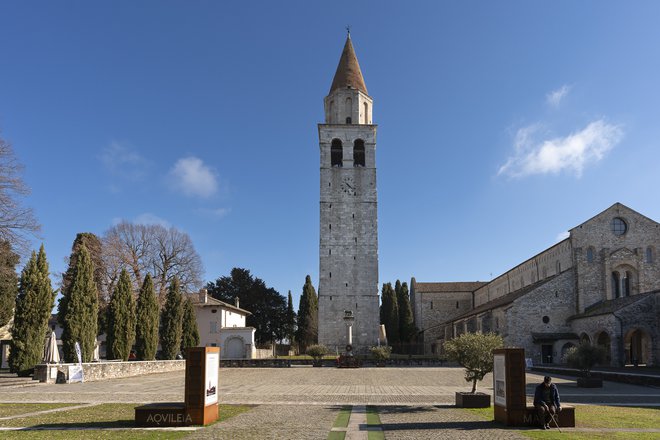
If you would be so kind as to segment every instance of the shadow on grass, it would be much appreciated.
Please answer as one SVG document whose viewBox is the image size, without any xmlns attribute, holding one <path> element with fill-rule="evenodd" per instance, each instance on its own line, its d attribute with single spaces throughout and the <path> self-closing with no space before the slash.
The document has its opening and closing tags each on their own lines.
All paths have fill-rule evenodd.
<svg viewBox="0 0 660 440">
<path fill-rule="evenodd" d="M 45 430 L 86 429 L 120 428 L 135 428 L 136 426 L 134 420 L 119 420 L 115 421 L 84 422 L 76 423 L 67 422 L 65 423 L 56 423 L 38 424 L 27 427 L 28 430 Z"/>
</svg>

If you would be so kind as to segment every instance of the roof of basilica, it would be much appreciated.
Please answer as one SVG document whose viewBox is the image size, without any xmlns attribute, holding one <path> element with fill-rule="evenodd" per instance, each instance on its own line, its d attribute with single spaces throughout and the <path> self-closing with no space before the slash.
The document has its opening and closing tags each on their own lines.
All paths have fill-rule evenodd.
<svg viewBox="0 0 660 440">
<path fill-rule="evenodd" d="M 330 93 L 337 89 L 341 89 L 349 87 L 360 91 L 366 94 L 368 94 L 367 90 L 352 42 L 349 34 L 342 52 L 340 60 L 330 89 Z"/>
<path fill-rule="evenodd" d="M 487 282 L 476 281 L 474 282 L 415 282 L 414 286 L 415 292 L 422 293 L 443 293 L 466 292 L 472 292 L 487 284 Z"/>
<path fill-rule="evenodd" d="M 583 312 L 569 317 L 568 320 L 571 320 L 613 313 L 639 301 L 649 296 L 660 293 L 660 290 L 654 290 L 654 291 L 603 301 L 589 307 Z"/>
</svg>

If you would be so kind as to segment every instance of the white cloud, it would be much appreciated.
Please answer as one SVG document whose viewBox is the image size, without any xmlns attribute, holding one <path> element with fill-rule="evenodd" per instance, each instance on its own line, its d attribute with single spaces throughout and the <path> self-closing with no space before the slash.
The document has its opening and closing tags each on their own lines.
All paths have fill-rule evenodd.
<svg viewBox="0 0 660 440">
<path fill-rule="evenodd" d="M 145 177 L 149 167 L 149 162 L 136 151 L 123 143 L 117 142 L 111 142 L 108 146 L 103 149 L 99 157 L 107 170 L 114 175 L 126 180 L 133 181 L 138 181 Z"/>
<path fill-rule="evenodd" d="M 562 241 L 570 236 L 570 233 L 567 231 L 563 231 L 565 232 L 561 232 L 556 236 L 555 241 L 558 242 Z"/>
<path fill-rule="evenodd" d="M 142 213 L 136 217 L 132 222 L 136 224 L 149 225 L 158 225 L 162 226 L 166 228 L 171 228 L 171 223 L 166 220 L 151 213 Z"/>
<path fill-rule="evenodd" d="M 585 167 L 603 159 L 606 155 L 623 137 L 623 129 L 619 126 L 610 124 L 601 119 L 590 123 L 584 128 L 565 137 L 559 137 L 547 140 L 537 140 L 535 135 L 539 132 L 540 125 L 536 124 L 519 129 L 516 134 L 514 143 L 515 152 L 499 170 L 498 175 L 505 174 L 511 177 L 522 177 L 537 174 L 557 174 L 563 171 L 572 172 L 579 178 Z"/>
<path fill-rule="evenodd" d="M 200 208 L 199 211 L 202 214 L 206 216 L 215 218 L 216 219 L 220 219 L 224 217 L 230 213 L 232 209 L 228 208 L 224 208 L 220 207 L 222 208 Z"/>
<path fill-rule="evenodd" d="M 570 86 L 566 85 L 562 85 L 559 89 L 549 92 L 546 96 L 546 103 L 552 107 L 557 108 L 560 104 L 563 99 L 568 93 L 570 90 Z"/>
<path fill-rule="evenodd" d="M 175 189 L 188 196 L 196 196 L 206 198 L 216 193 L 218 189 L 218 184 L 215 172 L 211 168 L 204 164 L 201 159 L 192 156 L 180 159 L 176 162 L 169 174 L 171 181 L 171 186 Z"/>
</svg>

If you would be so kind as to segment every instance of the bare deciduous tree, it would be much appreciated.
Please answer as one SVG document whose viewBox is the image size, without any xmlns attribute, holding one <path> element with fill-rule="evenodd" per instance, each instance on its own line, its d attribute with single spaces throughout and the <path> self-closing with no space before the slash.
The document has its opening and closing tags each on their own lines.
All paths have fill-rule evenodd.
<svg viewBox="0 0 660 440">
<path fill-rule="evenodd" d="M 189 235 L 172 227 L 166 228 L 160 225 L 147 225 L 121 222 L 108 230 L 104 236 L 104 252 L 109 288 L 110 292 L 124 267 L 130 274 L 137 292 L 147 272 L 151 274 L 154 281 L 155 291 L 162 306 L 168 287 L 175 276 L 179 279 L 180 285 L 183 292 L 194 292 L 201 286 L 201 278 L 203 270 L 201 259 L 195 250 Z"/>
<path fill-rule="evenodd" d="M 35 217 L 32 209 L 22 205 L 21 198 L 29 194 L 30 190 L 24 182 L 21 175 L 23 167 L 17 160 L 14 154 L 13 149 L 9 143 L 0 138 L 0 240 L 9 242 L 15 250 L 24 255 L 28 254 L 30 246 L 29 237 L 36 237 L 40 230 L 40 226 Z"/>
</svg>

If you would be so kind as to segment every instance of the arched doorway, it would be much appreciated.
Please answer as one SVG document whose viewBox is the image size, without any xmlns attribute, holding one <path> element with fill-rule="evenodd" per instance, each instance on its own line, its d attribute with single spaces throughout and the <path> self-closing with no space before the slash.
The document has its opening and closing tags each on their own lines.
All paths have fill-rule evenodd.
<svg viewBox="0 0 660 440">
<path fill-rule="evenodd" d="M 582 333 L 580 337 L 580 343 L 582 343 L 591 344 L 591 340 L 587 333 Z"/>
<path fill-rule="evenodd" d="M 245 344 L 243 339 L 239 337 L 229 337 L 225 342 L 225 346 L 223 352 L 223 358 L 234 359 L 240 359 L 245 358 Z"/>
<path fill-rule="evenodd" d="M 566 363 L 566 359 L 567 353 L 570 349 L 575 347 L 575 344 L 569 342 L 565 344 L 564 344 L 561 349 L 561 363 L 565 364 Z"/>
<path fill-rule="evenodd" d="M 608 333 L 602 330 L 596 337 L 596 344 L 604 349 L 606 352 L 605 364 L 610 366 L 611 360 L 611 341 L 610 337 Z"/>
<path fill-rule="evenodd" d="M 647 364 L 650 362 L 651 352 L 651 347 L 650 338 L 644 330 L 637 328 L 629 331 L 626 336 L 625 339 L 626 364 L 638 365 L 641 364 Z"/>
</svg>

